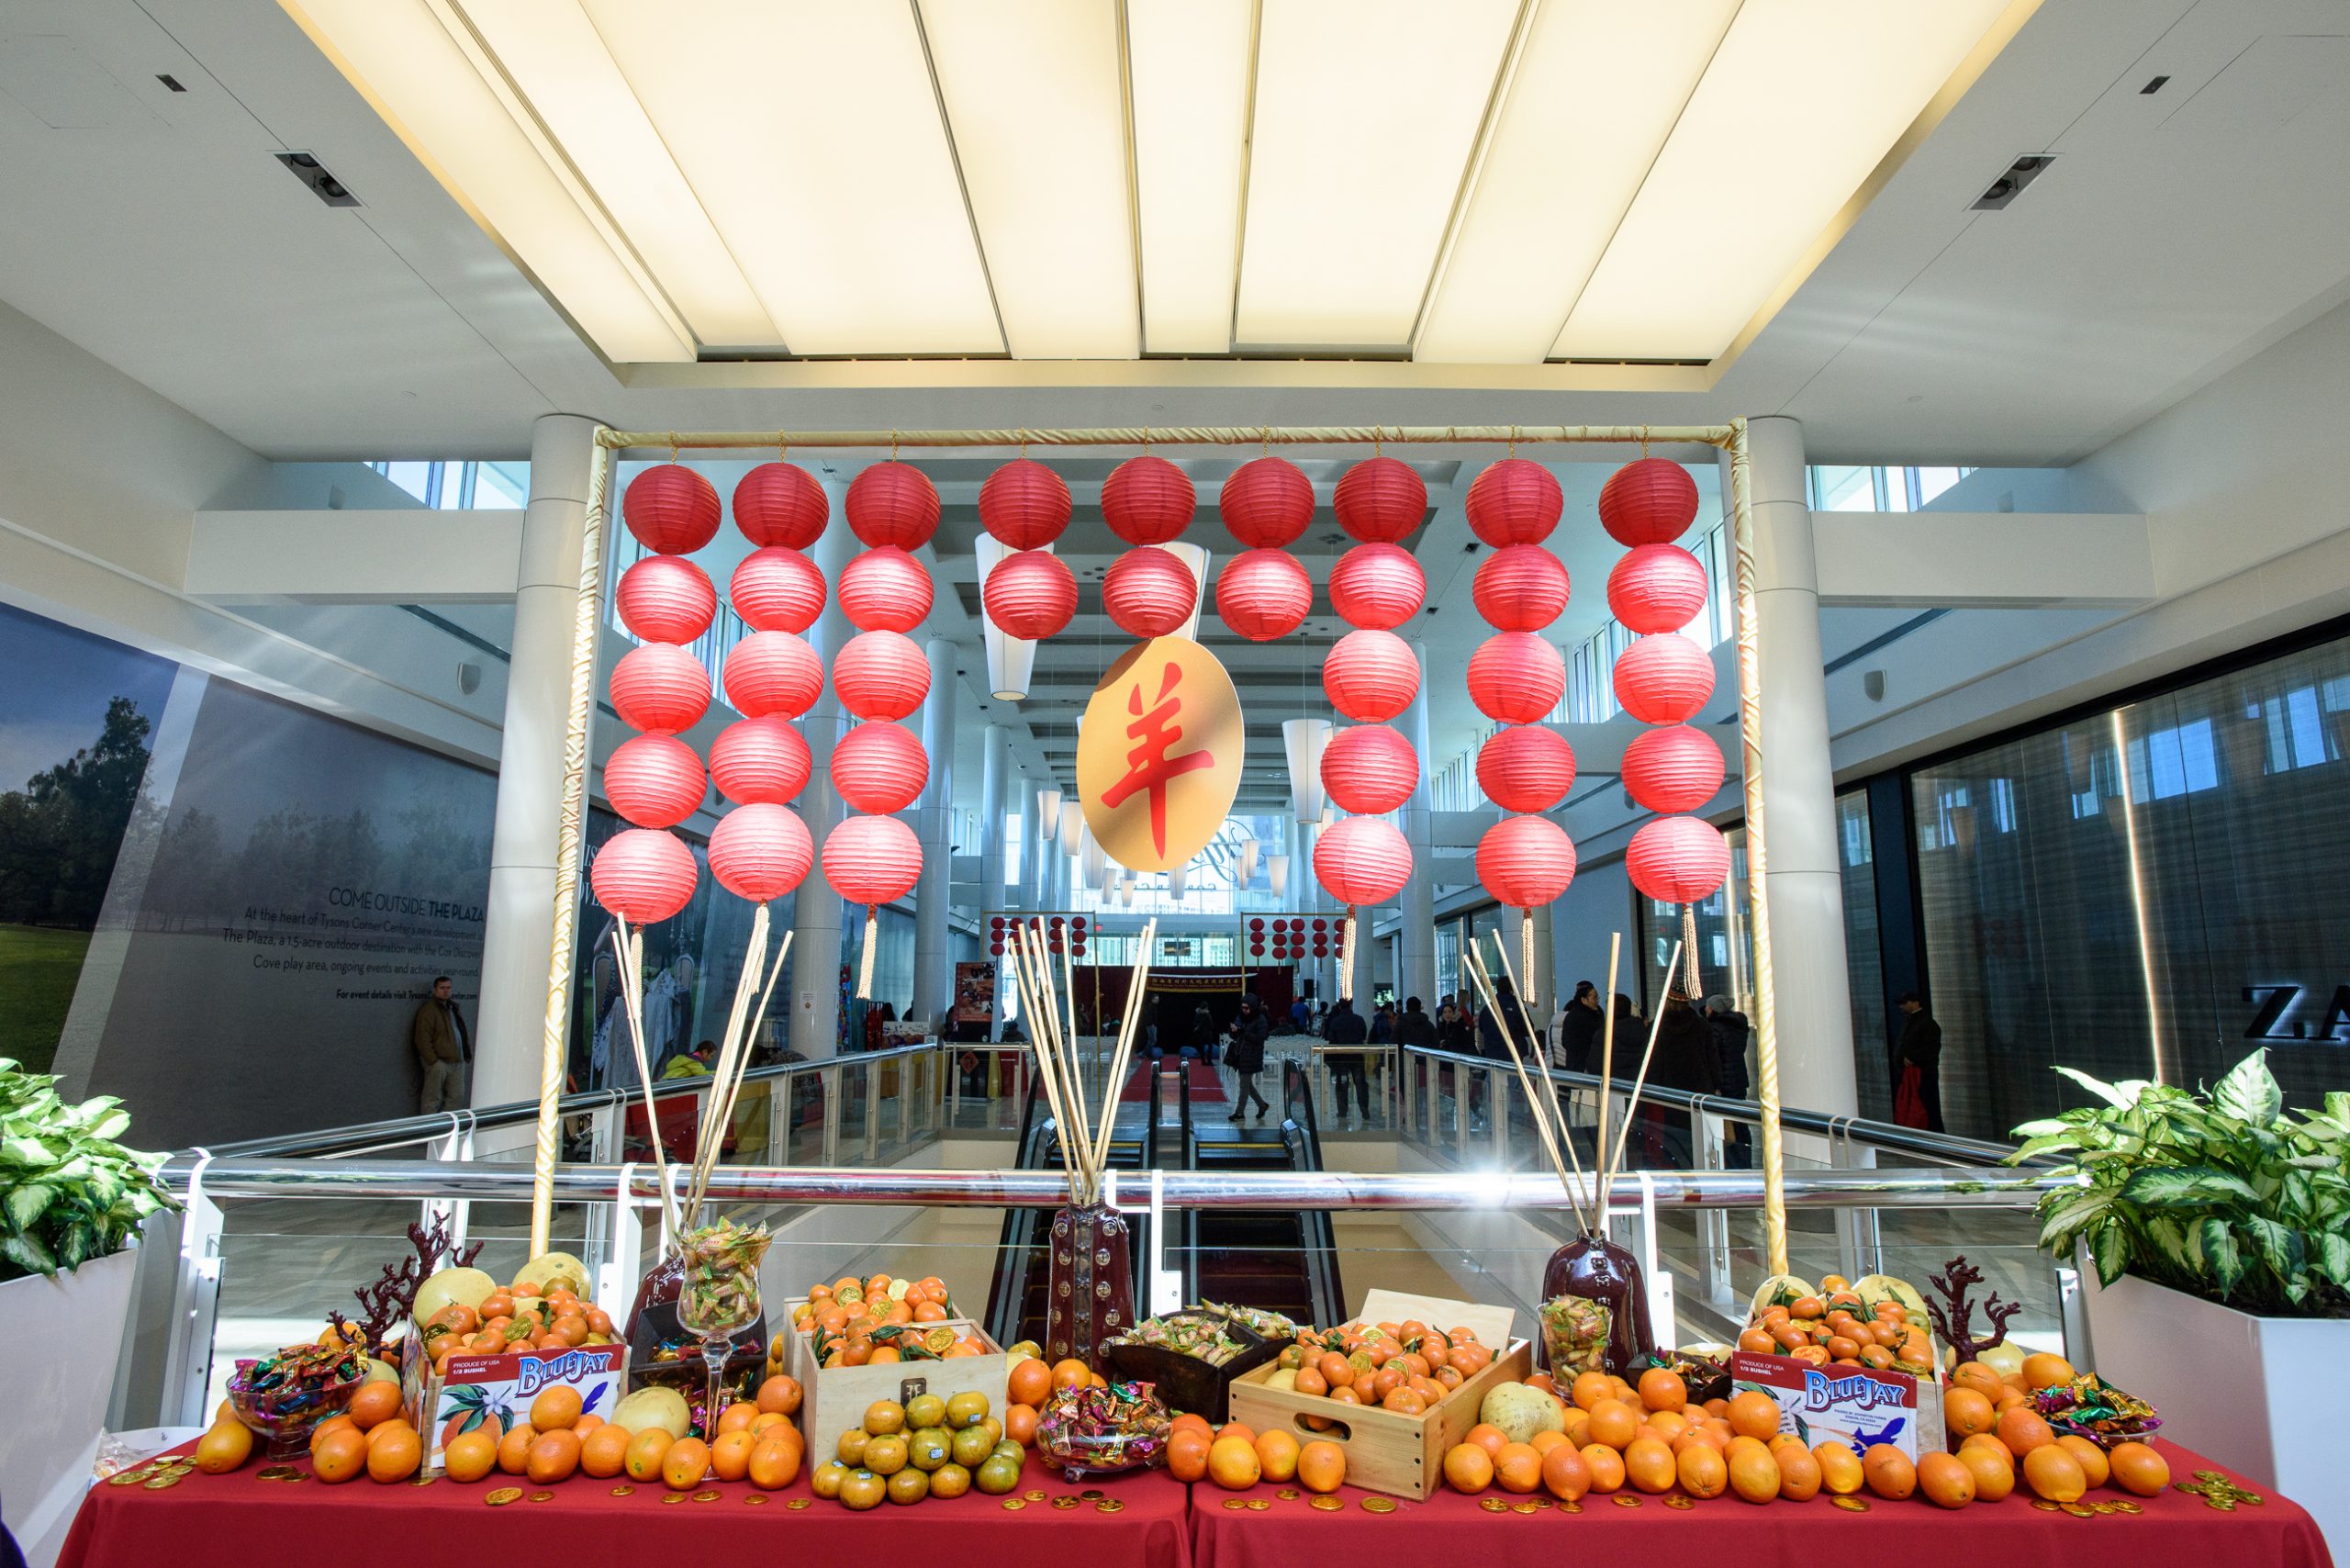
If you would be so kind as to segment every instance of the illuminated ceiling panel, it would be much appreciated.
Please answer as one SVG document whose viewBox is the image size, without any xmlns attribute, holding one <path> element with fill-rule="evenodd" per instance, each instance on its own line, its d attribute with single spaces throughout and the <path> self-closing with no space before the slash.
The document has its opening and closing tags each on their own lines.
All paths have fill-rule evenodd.
<svg viewBox="0 0 2350 1568">
<path fill-rule="evenodd" d="M 1931 0 L 1931 4 L 1887 4 L 1886 0 L 1746 0 L 1553 346 L 1554 358 L 1709 360 L 1726 350 L 1796 269 L 1879 163 L 2009 6 L 2009 0 Z"/>
<path fill-rule="evenodd" d="M 1518 0 L 1452 0 L 1438 9 L 1416 0 L 1262 0 L 1236 337 L 1241 348 L 1398 351 L 1408 344 L 1521 8 Z"/>
<path fill-rule="evenodd" d="M 1152 353 L 1225 354 L 1230 348 L 1249 102 L 1249 61 L 1253 39 L 1253 0 L 1127 0 L 1128 66 L 1139 218 L 1144 345 Z"/>
</svg>

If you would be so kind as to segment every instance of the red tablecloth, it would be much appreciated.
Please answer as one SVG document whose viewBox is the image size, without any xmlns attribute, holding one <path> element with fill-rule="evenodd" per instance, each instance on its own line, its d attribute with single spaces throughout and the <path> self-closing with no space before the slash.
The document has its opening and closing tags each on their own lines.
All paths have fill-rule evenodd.
<svg viewBox="0 0 2350 1568">
<path fill-rule="evenodd" d="M 1009 1511 L 1002 1499 L 980 1495 L 856 1512 L 822 1499 L 798 1510 L 786 1505 L 810 1496 L 805 1477 L 787 1491 L 763 1495 L 744 1483 L 713 1484 L 715 1501 L 667 1503 L 657 1483 L 616 1498 L 613 1483 L 578 1476 L 547 1488 L 501 1475 L 479 1484 L 380 1484 L 363 1478 L 341 1485 L 259 1480 L 260 1460 L 228 1476 L 192 1475 L 167 1490 L 100 1483 L 88 1493 L 60 1558 L 60 1568 L 250 1568 L 257 1561 L 328 1562 L 334 1568 L 409 1568 L 431 1562 L 562 1564 L 562 1568 L 661 1568 L 699 1562 L 853 1564 L 879 1561 L 953 1563 L 957 1568 L 1035 1568 L 1038 1562 L 1083 1562 L 1087 1568 L 1189 1568 L 1186 1488 L 1158 1473 L 1069 1485 L 1032 1458 L 1015 1497 L 1038 1489 L 1058 1499 L 1096 1487 L 1125 1506 L 1104 1514 L 1090 1500 L 1064 1509 L 1040 1500 Z M 485 1497 L 498 1486 L 523 1486 L 524 1500 L 489 1507 Z"/>
<path fill-rule="evenodd" d="M 1258 1511 L 1225 1508 L 1226 1495 L 1203 1483 L 1192 1488 L 1192 1557 L 1196 1568 L 1292 1568 L 1318 1563 L 1501 1563 L 1546 1560 L 1561 1550 L 1597 1562 L 1765 1564 L 1818 1568 L 1821 1563 L 2058 1565 L 2064 1568 L 2153 1568 L 2164 1564 L 2198 1564 L 2207 1568 L 2330 1568 L 2326 1542 L 2306 1511 L 2256 1485 L 2266 1502 L 2222 1513 L 2175 1490 L 2143 1500 L 2109 1488 L 2090 1493 L 2085 1503 L 2128 1499 L 2145 1511 L 2083 1518 L 2035 1510 L 2022 1490 L 1999 1503 L 1946 1512 L 1917 1497 L 1897 1504 L 1870 1497 L 1867 1512 L 1840 1510 L 1823 1495 L 1806 1503 L 1751 1506 L 1728 1495 L 1682 1509 L 1667 1506 L 1663 1496 L 1642 1496 L 1637 1508 L 1588 1495 L 1575 1516 L 1547 1507 L 1527 1515 L 1481 1509 L 1485 1496 L 1526 1501 L 1495 1489 L 1476 1499 L 1445 1489 L 1423 1505 L 1396 1498 L 1393 1512 L 1370 1513 L 1361 1505 L 1371 1494 L 1342 1487 L 1339 1510 L 1315 1511 L 1303 1496 Z M 2160 1445 L 2177 1481 L 2191 1481 L 2196 1470 L 2221 1468 L 2166 1441 Z M 1273 1490 L 1259 1484 L 1241 1498 L 1274 1499 Z"/>
</svg>

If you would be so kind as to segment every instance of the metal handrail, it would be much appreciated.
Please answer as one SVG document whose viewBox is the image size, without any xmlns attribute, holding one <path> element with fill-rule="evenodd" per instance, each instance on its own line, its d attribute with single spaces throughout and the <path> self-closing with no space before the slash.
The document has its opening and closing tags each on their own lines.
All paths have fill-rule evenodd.
<svg viewBox="0 0 2350 1568">
<path fill-rule="evenodd" d="M 1812 1110 L 1782 1107 L 1779 1119 L 1783 1129 L 1862 1142 L 1871 1147 L 1965 1165 L 2001 1166 L 2014 1154 L 2014 1146 L 1923 1130 L 1855 1116 L 1835 1115 Z M 1640 1089 L 1643 1102 L 1711 1114 L 1746 1125 L 1759 1125 L 1763 1109 L 1757 1102 L 1696 1093 L 1650 1083 Z M 1498 1071 L 1514 1083 L 1515 1071 L 1510 1063 L 1430 1047 L 1401 1047 L 1405 1057 L 1488 1072 Z M 1529 1065 L 1529 1070 L 1559 1086 L 1597 1092 L 1606 1083 L 1599 1076 Z M 1628 1084 L 1617 1082 L 1612 1092 L 1628 1093 Z"/>
</svg>

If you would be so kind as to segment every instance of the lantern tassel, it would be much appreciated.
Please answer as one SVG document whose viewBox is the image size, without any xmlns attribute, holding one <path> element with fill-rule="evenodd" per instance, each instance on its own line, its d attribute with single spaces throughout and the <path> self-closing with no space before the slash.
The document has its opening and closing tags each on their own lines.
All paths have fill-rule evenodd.
<svg viewBox="0 0 2350 1568">
<path fill-rule="evenodd" d="M 856 995 L 859 1000 L 869 1000 L 872 987 L 878 931 L 878 906 L 869 904 L 867 908 Z"/>
<path fill-rule="evenodd" d="M 1539 999 L 1531 993 L 1535 974 L 1535 924 L 1530 908 L 1522 912 L 1520 926 L 1521 940 L 1520 972 L 1528 990 L 1519 998 L 1521 1007 L 1527 1010 L 1529 1020 L 1537 1015 L 1533 1011 Z"/>
<path fill-rule="evenodd" d="M 1354 906 L 1348 906 L 1342 927 L 1337 989 L 1339 999 L 1351 1002 L 1353 993 L 1353 968 L 1356 936 L 1356 919 Z"/>
<path fill-rule="evenodd" d="M 1700 982 L 1696 924 L 1694 905 L 1684 902 L 1681 910 L 1681 948 L 1685 977 L 1684 983 L 1687 993 L 1693 1002 L 1698 1000 Z"/>
</svg>

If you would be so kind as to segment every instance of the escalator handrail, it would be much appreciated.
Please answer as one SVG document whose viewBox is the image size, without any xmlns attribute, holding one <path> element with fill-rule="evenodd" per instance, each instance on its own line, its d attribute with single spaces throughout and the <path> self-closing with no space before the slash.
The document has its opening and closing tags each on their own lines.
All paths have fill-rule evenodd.
<svg viewBox="0 0 2350 1568">
<path fill-rule="evenodd" d="M 1309 1293 L 1317 1322 L 1333 1323 L 1345 1319 L 1343 1291 L 1337 1267 L 1334 1224 L 1328 1212 L 1299 1211 Z M 1289 1148 L 1292 1169 L 1301 1171 L 1322 1170 L 1317 1111 L 1307 1075 L 1295 1060 L 1285 1060 L 1283 1077 L 1283 1141 Z M 1288 1114 L 1294 1100 L 1302 1100 L 1305 1114 L 1301 1126 Z"/>
<path fill-rule="evenodd" d="M 1019 1319 L 1024 1307 L 1030 1253 L 1035 1246 L 1034 1236 L 1040 1211 L 1023 1207 L 1005 1210 L 987 1310 L 990 1333 L 1000 1345 L 1016 1341 Z M 1037 1079 L 1031 1075 L 1024 1104 L 1015 1152 L 1018 1169 L 1042 1169 L 1045 1152 L 1044 1136 L 1051 1122 L 1038 1117 L 1040 1100 Z"/>
</svg>

